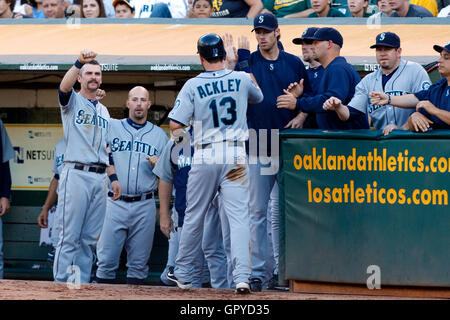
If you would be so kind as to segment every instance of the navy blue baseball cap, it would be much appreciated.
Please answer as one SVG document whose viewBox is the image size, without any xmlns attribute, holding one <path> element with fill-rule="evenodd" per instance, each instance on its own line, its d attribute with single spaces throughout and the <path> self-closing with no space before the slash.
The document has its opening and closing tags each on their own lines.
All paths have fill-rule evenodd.
<svg viewBox="0 0 450 320">
<path fill-rule="evenodd" d="M 276 16 L 271 13 L 264 13 L 257 15 L 254 19 L 254 28 L 252 31 L 259 28 L 265 29 L 271 31 L 272 31 L 278 28 L 278 21 L 276 17 Z"/>
<path fill-rule="evenodd" d="M 448 43 L 444 46 L 435 45 L 434 44 L 433 49 L 436 51 L 440 53 L 444 50 L 448 52 L 450 52 L 450 42 Z"/>
<path fill-rule="evenodd" d="M 312 40 L 325 41 L 331 41 L 342 48 L 343 44 L 343 38 L 341 34 L 336 29 L 329 27 L 323 27 L 325 28 L 320 28 L 315 32 L 313 37 L 309 38 Z"/>
<path fill-rule="evenodd" d="M 394 48 L 400 48 L 400 39 L 395 33 L 389 32 L 384 32 L 379 34 L 378 34 L 376 38 L 376 44 L 375 44 L 370 47 L 371 49 L 376 48 L 379 46 L 389 47 Z"/>
<path fill-rule="evenodd" d="M 297 38 L 294 38 L 292 41 L 294 44 L 299 45 L 303 44 L 303 40 L 312 40 L 313 37 L 315 33 L 319 28 L 315 27 L 309 27 L 302 33 L 301 37 Z"/>
</svg>

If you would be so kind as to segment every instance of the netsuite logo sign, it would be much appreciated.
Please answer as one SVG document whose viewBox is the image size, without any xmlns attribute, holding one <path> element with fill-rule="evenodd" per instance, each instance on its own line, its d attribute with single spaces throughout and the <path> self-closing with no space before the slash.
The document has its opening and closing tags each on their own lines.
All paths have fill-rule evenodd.
<svg viewBox="0 0 450 320">
<path fill-rule="evenodd" d="M 24 151 L 22 147 L 19 147 L 15 146 L 14 148 L 13 146 L 14 152 L 14 163 L 21 164 L 25 163 L 24 162 Z"/>
<path fill-rule="evenodd" d="M 51 132 L 47 131 L 48 132 L 42 131 L 37 131 L 29 130 L 28 133 L 28 137 L 31 139 L 37 138 L 50 137 L 52 136 Z"/>
</svg>

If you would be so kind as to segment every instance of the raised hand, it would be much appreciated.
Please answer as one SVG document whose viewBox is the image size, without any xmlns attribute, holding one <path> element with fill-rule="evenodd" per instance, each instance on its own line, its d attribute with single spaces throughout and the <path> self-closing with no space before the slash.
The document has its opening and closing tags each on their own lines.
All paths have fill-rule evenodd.
<svg viewBox="0 0 450 320">
<path fill-rule="evenodd" d="M 240 36 L 238 39 L 238 49 L 243 49 L 250 50 L 250 43 L 247 37 L 245 36 Z"/>
<path fill-rule="evenodd" d="M 95 59 L 95 58 L 97 55 L 98 54 L 94 52 L 89 50 L 85 50 L 81 51 L 79 56 L 78 58 L 79 62 L 84 63 L 82 64 L 88 63 Z"/>
<path fill-rule="evenodd" d="M 238 59 L 237 50 L 234 45 L 234 41 L 232 35 L 228 33 L 225 33 L 222 37 L 222 39 L 224 43 L 224 47 L 226 54 L 226 60 L 227 68 L 230 69 L 234 69 L 234 65 L 235 65 Z"/>
<path fill-rule="evenodd" d="M 303 85 L 304 79 L 300 79 L 300 81 L 298 82 L 291 83 L 288 87 L 287 91 L 288 91 L 293 94 L 296 98 L 299 98 L 303 93 L 304 87 Z"/>
</svg>

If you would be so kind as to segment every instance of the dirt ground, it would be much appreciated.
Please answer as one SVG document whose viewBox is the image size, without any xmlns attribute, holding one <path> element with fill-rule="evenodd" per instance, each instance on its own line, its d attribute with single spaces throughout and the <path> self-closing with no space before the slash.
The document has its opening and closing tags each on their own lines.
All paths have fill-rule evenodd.
<svg viewBox="0 0 450 320">
<path fill-rule="evenodd" d="M 153 286 L 140 286 L 118 285 L 96 284 L 82 284 L 79 289 L 70 289 L 67 284 L 47 281 L 13 280 L 0 280 L 0 294 L 1 300 L 390 300 L 407 299 L 409 298 L 390 297 L 386 296 L 380 297 L 361 295 L 347 295 L 313 294 L 297 293 L 286 291 L 266 291 L 244 295 L 236 295 L 233 290 L 207 289 L 193 289 L 186 291 L 173 287 Z"/>
</svg>

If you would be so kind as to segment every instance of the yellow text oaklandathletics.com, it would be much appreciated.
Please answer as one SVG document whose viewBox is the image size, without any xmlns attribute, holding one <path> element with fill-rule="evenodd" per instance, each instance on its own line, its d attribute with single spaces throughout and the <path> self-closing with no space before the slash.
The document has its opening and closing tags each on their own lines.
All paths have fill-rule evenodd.
<svg viewBox="0 0 450 320">
<path fill-rule="evenodd" d="M 387 149 L 384 147 L 380 153 L 375 147 L 372 152 L 369 152 L 365 155 L 357 155 L 357 150 L 353 147 L 351 155 L 328 155 L 326 149 L 322 147 L 322 152 L 317 152 L 316 148 L 312 148 L 312 154 L 307 154 L 302 156 L 297 154 L 294 158 L 294 165 L 295 169 L 300 170 L 339 171 L 378 171 L 383 172 L 387 171 L 392 172 L 424 172 L 443 173 L 450 172 L 450 158 L 442 157 L 431 157 L 428 163 L 425 163 L 425 158 L 422 156 L 409 156 L 407 149 L 395 156 L 387 154 Z"/>
</svg>

